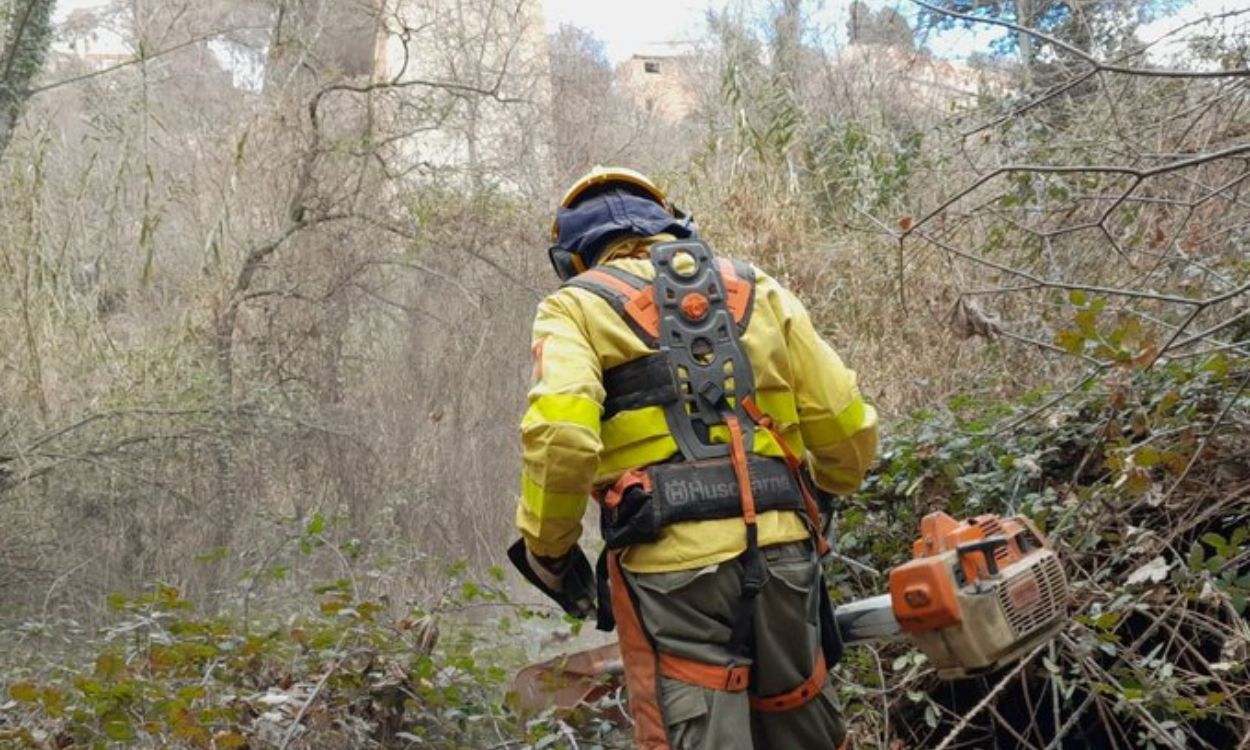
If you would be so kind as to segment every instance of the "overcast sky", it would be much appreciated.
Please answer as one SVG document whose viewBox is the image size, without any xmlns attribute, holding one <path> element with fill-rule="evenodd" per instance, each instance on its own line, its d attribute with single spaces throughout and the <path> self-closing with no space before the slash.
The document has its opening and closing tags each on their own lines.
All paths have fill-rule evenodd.
<svg viewBox="0 0 1250 750">
<path fill-rule="evenodd" d="M 702 35 L 704 16 L 707 8 L 739 7 L 742 0 L 631 0 L 627 2 L 608 0 L 541 0 L 548 28 L 553 31 L 565 22 L 588 30 L 604 42 L 609 58 L 616 62 L 627 59 L 632 54 L 654 48 L 659 43 L 694 40 Z M 1001 35 L 1002 30 L 981 26 L 973 31 L 959 29 L 932 36 L 924 43 L 939 56 L 957 58 L 978 50 L 985 51 L 993 39 Z M 1192 0 L 1189 4 L 1173 16 L 1145 26 L 1139 35 L 1146 41 L 1151 41 L 1176 26 L 1200 18 L 1204 15 L 1250 8 L 1250 0 Z M 845 40 L 845 26 L 850 0 L 816 0 L 811 3 L 813 24 L 826 44 L 836 44 Z M 74 9 L 95 7 L 104 4 L 106 0 L 58 0 L 56 15 L 59 21 Z M 893 6 L 910 19 L 914 19 L 917 6 L 906 0 L 867 0 L 867 4 L 874 8 Z"/>
</svg>

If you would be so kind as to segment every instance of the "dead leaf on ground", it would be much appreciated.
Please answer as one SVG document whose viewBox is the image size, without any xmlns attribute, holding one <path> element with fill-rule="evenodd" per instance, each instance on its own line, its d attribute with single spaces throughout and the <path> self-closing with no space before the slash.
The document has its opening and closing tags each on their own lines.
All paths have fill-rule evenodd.
<svg viewBox="0 0 1250 750">
<path fill-rule="evenodd" d="M 1152 559 L 1132 572 L 1126 580 L 1126 585 L 1133 585 L 1145 583 L 1160 583 L 1166 579 L 1171 566 L 1163 556 L 1157 556 Z"/>
<path fill-rule="evenodd" d="M 955 303 L 948 318 L 948 324 L 956 335 L 963 339 L 979 336 L 992 341 L 1001 331 L 1001 326 L 997 319 L 983 311 L 974 300 L 960 297 Z"/>
</svg>

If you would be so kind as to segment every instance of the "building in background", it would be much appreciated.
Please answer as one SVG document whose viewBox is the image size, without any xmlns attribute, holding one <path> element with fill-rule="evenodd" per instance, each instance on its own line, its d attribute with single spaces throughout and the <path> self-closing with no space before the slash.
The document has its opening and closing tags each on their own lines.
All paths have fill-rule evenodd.
<svg viewBox="0 0 1250 750">
<path fill-rule="evenodd" d="M 680 122 L 696 109 L 699 75 L 696 57 L 689 44 L 680 43 L 652 44 L 635 54 L 616 68 L 617 84 L 639 109 L 665 122 Z"/>
</svg>

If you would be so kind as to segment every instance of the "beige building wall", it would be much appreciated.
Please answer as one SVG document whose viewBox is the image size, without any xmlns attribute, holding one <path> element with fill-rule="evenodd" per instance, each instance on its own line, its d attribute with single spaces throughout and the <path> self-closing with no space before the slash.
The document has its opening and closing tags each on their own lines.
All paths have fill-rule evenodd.
<svg viewBox="0 0 1250 750">
<path fill-rule="evenodd" d="M 1009 88 L 1006 78 L 956 62 L 938 59 L 900 46 L 881 44 L 853 44 L 841 50 L 830 62 L 830 71 L 849 97 L 861 96 L 871 92 L 897 98 L 900 104 L 913 104 L 936 110 L 947 111 L 974 104 L 980 92 L 1001 93 Z M 616 68 L 617 84 L 638 108 L 666 122 L 679 122 L 692 114 L 697 108 L 700 72 L 692 54 L 637 53 Z M 810 70 L 811 75 L 820 75 L 816 70 Z"/>
<path fill-rule="evenodd" d="M 637 54 L 618 66 L 616 73 L 618 84 L 638 108 L 666 122 L 680 122 L 694 111 L 697 101 L 694 59 L 690 56 L 678 54 L 661 55 L 657 54 Z"/>
</svg>

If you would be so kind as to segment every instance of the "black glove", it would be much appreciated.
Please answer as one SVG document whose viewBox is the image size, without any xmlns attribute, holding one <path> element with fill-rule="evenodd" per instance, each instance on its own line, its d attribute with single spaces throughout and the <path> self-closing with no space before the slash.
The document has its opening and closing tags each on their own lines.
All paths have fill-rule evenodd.
<svg viewBox="0 0 1250 750">
<path fill-rule="evenodd" d="M 595 594 L 595 577 L 589 561 L 579 547 L 575 545 L 564 558 L 553 559 L 537 558 L 529 554 L 523 539 L 513 544 L 508 550 L 509 559 L 526 580 L 550 597 L 568 614 L 579 619 L 588 619 L 596 613 Z"/>
</svg>

